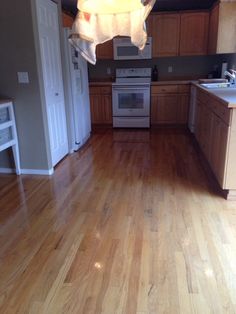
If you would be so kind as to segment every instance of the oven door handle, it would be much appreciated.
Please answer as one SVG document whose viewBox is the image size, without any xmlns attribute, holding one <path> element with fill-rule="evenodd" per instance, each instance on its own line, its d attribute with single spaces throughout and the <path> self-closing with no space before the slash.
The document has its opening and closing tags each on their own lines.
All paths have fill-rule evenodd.
<svg viewBox="0 0 236 314">
<path fill-rule="evenodd" d="M 150 86 L 145 86 L 129 87 L 125 87 L 127 86 L 123 87 L 119 86 L 120 87 L 114 87 L 113 85 L 113 90 L 119 91 L 128 90 L 134 90 L 138 91 L 141 90 L 149 90 L 150 88 Z"/>
</svg>

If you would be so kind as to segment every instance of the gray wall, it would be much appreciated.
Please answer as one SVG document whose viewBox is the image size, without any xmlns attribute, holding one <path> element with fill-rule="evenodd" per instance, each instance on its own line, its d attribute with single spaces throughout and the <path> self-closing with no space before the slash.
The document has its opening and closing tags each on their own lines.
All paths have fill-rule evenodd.
<svg viewBox="0 0 236 314">
<path fill-rule="evenodd" d="M 50 163 L 48 159 L 47 141 L 44 129 L 42 103 L 40 97 L 40 88 L 37 65 L 31 8 L 31 0 L 18 1 L 14 0 L 12 1 L 1 1 L 0 6 L 0 73 L 0 97 L 13 98 L 17 125 L 20 148 L 21 163 L 21 167 L 25 169 L 46 169 L 50 168 Z M 29 72 L 30 84 L 19 84 L 17 81 L 17 71 Z M 5 160 L 9 160 L 7 152 L 0 152 L 0 166 L 10 166 L 10 163 Z"/>
<path fill-rule="evenodd" d="M 98 61 L 95 66 L 89 64 L 89 76 L 91 80 L 95 80 L 100 78 L 110 79 L 114 79 L 115 73 L 115 68 L 132 67 L 154 67 L 156 64 L 159 72 L 159 80 L 184 79 L 198 78 L 202 78 L 206 77 L 209 72 L 213 71 L 215 67 L 221 68 L 221 64 L 225 59 L 229 64 L 229 68 L 234 66 L 236 70 L 236 54 L 222 54 L 220 55 L 202 56 L 180 57 L 171 57 L 155 58 L 151 60 L 134 60 L 126 61 L 102 60 Z M 168 69 L 169 65 L 173 67 L 173 72 L 168 74 Z M 111 75 L 107 75 L 107 68 L 111 68 Z"/>
</svg>

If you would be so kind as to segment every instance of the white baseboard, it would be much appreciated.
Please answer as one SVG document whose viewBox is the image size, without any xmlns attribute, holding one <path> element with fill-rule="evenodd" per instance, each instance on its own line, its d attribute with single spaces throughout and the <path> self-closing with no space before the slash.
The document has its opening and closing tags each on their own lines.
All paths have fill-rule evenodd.
<svg viewBox="0 0 236 314">
<path fill-rule="evenodd" d="M 21 174 L 34 175 L 52 175 L 54 173 L 54 169 L 52 168 L 48 170 L 36 169 L 21 169 Z"/>
<path fill-rule="evenodd" d="M 15 169 L 9 168 L 0 168 L 0 173 L 7 174 L 15 173 Z"/>
<path fill-rule="evenodd" d="M 54 173 L 54 169 L 52 168 L 48 170 L 36 169 L 21 169 L 21 174 L 28 175 L 52 175 Z M 15 173 L 15 169 L 9 168 L 0 168 L 0 173 L 8 174 Z"/>
</svg>

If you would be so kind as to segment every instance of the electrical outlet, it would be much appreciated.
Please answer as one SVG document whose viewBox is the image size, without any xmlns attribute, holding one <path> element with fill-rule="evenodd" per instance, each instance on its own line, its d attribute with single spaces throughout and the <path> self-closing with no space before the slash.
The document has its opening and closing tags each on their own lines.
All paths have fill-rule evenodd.
<svg viewBox="0 0 236 314">
<path fill-rule="evenodd" d="M 29 84 L 29 76 L 28 72 L 17 72 L 18 79 L 18 83 L 25 84 Z"/>
<path fill-rule="evenodd" d="M 107 75 L 111 75 L 111 68 L 109 66 L 107 69 Z"/>
<path fill-rule="evenodd" d="M 172 73 L 173 71 L 173 67 L 172 66 L 168 66 L 168 73 Z"/>
</svg>

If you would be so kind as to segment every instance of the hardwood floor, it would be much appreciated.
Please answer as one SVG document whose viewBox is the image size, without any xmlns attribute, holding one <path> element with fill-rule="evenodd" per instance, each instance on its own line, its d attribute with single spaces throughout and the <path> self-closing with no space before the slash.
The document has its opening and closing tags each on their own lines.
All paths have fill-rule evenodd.
<svg viewBox="0 0 236 314">
<path fill-rule="evenodd" d="M 86 313 L 158 314 L 197 313 L 201 314 L 214 313 L 236 313 L 236 202 L 226 202 L 212 186 L 203 169 L 189 136 L 184 130 L 162 129 L 147 131 L 101 129 L 95 133 L 89 143 L 81 151 L 65 159 L 57 168 L 53 177 L 0 175 L 0 270 L 0 313 L 53 313 Z"/>
</svg>

